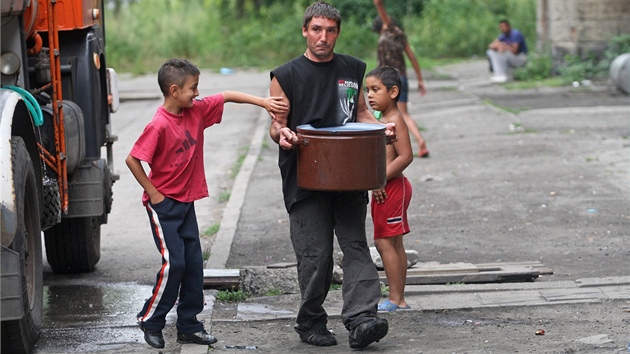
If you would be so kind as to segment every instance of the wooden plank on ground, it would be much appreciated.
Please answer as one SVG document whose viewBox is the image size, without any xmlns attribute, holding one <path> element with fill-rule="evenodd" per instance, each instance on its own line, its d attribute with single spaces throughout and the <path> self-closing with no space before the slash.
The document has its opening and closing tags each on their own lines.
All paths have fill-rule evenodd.
<svg viewBox="0 0 630 354">
<path fill-rule="evenodd" d="M 477 263 L 475 264 L 481 271 L 498 270 L 502 267 L 515 266 L 530 266 L 535 269 L 539 271 L 541 275 L 550 275 L 554 273 L 553 270 L 542 263 L 538 261 L 521 261 L 517 262 L 506 262 L 484 263 Z"/>
<path fill-rule="evenodd" d="M 491 283 L 514 282 L 530 282 L 535 280 L 540 274 L 539 272 L 530 267 L 508 267 L 500 270 L 484 271 L 473 273 L 460 273 L 446 274 L 424 275 L 417 275 L 407 276 L 406 285 L 412 285 L 440 284 L 457 283 Z M 384 273 L 379 275 L 380 279 L 387 284 L 387 280 Z"/>
<path fill-rule="evenodd" d="M 267 265 L 266 267 L 270 269 L 287 268 L 297 266 L 297 262 L 279 262 L 281 263 L 276 263 Z"/>
<path fill-rule="evenodd" d="M 480 264 L 460 263 L 439 264 L 434 262 L 420 263 L 408 269 L 406 285 L 440 284 L 457 283 L 488 283 L 511 282 L 532 282 L 542 274 L 553 274 L 553 270 L 541 263 L 536 261 L 530 262 L 512 262 L 484 263 Z M 343 280 L 343 271 L 340 269 L 336 269 L 334 276 L 335 281 L 340 282 Z M 384 271 L 379 271 L 379 279 L 387 284 L 387 279 Z"/>
<path fill-rule="evenodd" d="M 240 269 L 204 269 L 204 289 L 215 289 L 238 290 L 240 286 Z"/>
<path fill-rule="evenodd" d="M 470 263 L 459 262 L 455 263 L 441 264 L 437 262 L 424 262 L 422 263 L 418 263 L 413 266 L 407 270 L 407 275 L 425 275 L 442 274 L 465 273 L 470 273 L 479 272 L 479 268 L 474 265 Z"/>
</svg>

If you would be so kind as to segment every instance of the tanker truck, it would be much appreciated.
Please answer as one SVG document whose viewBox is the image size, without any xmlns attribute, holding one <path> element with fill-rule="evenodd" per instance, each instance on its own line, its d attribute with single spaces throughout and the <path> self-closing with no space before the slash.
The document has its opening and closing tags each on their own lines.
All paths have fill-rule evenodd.
<svg viewBox="0 0 630 354">
<path fill-rule="evenodd" d="M 112 134 L 110 116 L 118 108 L 119 100 L 116 71 L 106 67 L 104 20 L 104 9 L 102 0 L 1 0 L 0 164 L 1 294 L 0 305 L 2 353 L 31 353 L 41 331 L 43 298 L 43 243 L 46 251 L 46 258 L 53 271 L 59 273 L 93 272 L 100 257 L 101 225 L 106 223 L 113 201 L 112 185 L 118 178 L 113 169 L 113 145 L 117 137 Z"/>
</svg>

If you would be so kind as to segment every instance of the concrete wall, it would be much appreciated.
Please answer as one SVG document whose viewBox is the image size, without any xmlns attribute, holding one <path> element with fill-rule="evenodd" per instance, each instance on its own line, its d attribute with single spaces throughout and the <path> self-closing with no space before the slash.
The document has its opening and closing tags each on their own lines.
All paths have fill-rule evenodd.
<svg viewBox="0 0 630 354">
<path fill-rule="evenodd" d="M 554 61 L 561 61 L 566 54 L 585 56 L 590 53 L 601 54 L 606 48 L 607 42 L 614 36 L 630 33 L 630 0 L 537 0 L 537 50 L 542 52 L 550 50 Z"/>
</svg>

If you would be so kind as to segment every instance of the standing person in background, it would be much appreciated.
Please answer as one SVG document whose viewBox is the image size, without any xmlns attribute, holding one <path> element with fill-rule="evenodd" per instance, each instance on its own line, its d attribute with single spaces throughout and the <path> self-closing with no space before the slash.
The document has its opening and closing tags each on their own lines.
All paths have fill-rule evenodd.
<svg viewBox="0 0 630 354">
<path fill-rule="evenodd" d="M 413 160 L 413 155 L 406 124 L 402 113 L 396 105 L 400 94 L 399 88 L 401 84 L 400 76 L 397 70 L 391 67 L 378 67 L 367 74 L 366 79 L 367 99 L 372 108 L 382 113 L 381 123 L 396 123 L 398 141 L 386 145 L 386 176 L 387 182 L 384 188 L 372 191 L 371 211 L 374 227 L 374 243 L 381 257 L 389 286 L 389 298 L 378 306 L 378 312 L 391 312 L 401 309 L 410 309 L 404 298 L 407 270 L 407 262 L 406 251 L 403 244 L 403 235 L 410 232 L 407 217 L 407 211 L 412 195 L 412 186 L 402 172 L 406 169 Z"/>
<path fill-rule="evenodd" d="M 504 19 L 499 22 L 499 26 L 501 33 L 495 40 L 488 45 L 488 49 L 486 53 L 490 60 L 494 75 L 490 80 L 495 83 L 503 83 L 509 80 L 508 74 L 511 68 L 522 67 L 528 62 L 527 53 L 528 51 L 525 39 L 519 30 L 511 28 L 509 21 Z"/>
<path fill-rule="evenodd" d="M 291 241 L 296 257 L 301 300 L 294 328 L 302 341 L 315 346 L 330 346 L 338 344 L 336 338 L 327 328 L 328 316 L 323 306 L 332 282 L 333 256 L 335 234 L 343 255 L 344 278 L 342 287 L 343 303 L 341 318 L 349 334 L 350 348 L 362 348 L 385 337 L 388 331 L 388 320 L 377 317 L 377 305 L 381 295 L 379 276 L 370 255 L 365 228 L 368 198 L 367 191 L 313 191 L 300 188 L 297 183 L 297 127 L 306 123 L 318 128 L 343 125 L 347 121 L 379 124 L 367 107 L 362 87 L 366 67 L 365 63 L 351 56 L 335 53 L 334 48 L 341 29 L 341 14 L 327 2 L 317 1 L 305 10 L 301 33 L 306 40 L 305 53 L 271 71 L 270 92 L 272 96 L 281 96 L 289 105 L 289 112 L 277 114 L 269 129 L 270 137 L 280 146 L 278 162 L 281 174 L 285 206 L 289 216 Z"/>
<path fill-rule="evenodd" d="M 429 151 L 426 146 L 426 141 L 422 136 L 416 123 L 410 115 L 408 111 L 408 94 L 409 92 L 404 53 L 406 53 L 415 71 L 418 82 L 418 90 L 421 96 L 426 95 L 426 90 L 421 71 L 420 66 L 408 41 L 405 33 L 395 20 L 387 14 L 384 4 L 384 0 L 373 0 L 380 17 L 375 18 L 373 23 L 372 30 L 379 34 L 378 47 L 378 66 L 390 66 L 395 68 L 400 72 L 402 85 L 400 88 L 400 97 L 398 101 L 398 107 L 402 114 L 410 132 L 416 140 L 419 148 L 418 156 L 425 158 L 429 157 Z"/>
</svg>

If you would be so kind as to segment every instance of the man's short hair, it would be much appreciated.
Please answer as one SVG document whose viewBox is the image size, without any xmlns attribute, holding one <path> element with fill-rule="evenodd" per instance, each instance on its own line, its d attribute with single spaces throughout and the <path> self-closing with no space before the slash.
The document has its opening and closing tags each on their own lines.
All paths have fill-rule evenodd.
<svg viewBox="0 0 630 354">
<path fill-rule="evenodd" d="M 402 89 L 402 82 L 400 76 L 400 72 L 396 68 L 388 66 L 379 66 L 368 73 L 365 77 L 375 77 L 381 81 L 388 91 L 392 89 L 392 87 L 397 86 L 399 90 L 398 95 L 394 98 L 397 103 Z"/>
<path fill-rule="evenodd" d="M 167 61 L 162 65 L 158 72 L 158 82 L 160 89 L 164 96 L 168 96 L 170 86 L 174 84 L 180 87 L 184 85 L 187 79 L 192 76 L 199 76 L 200 72 L 198 68 L 188 60 L 175 58 Z"/>
<path fill-rule="evenodd" d="M 311 21 L 315 17 L 323 17 L 327 19 L 335 21 L 339 30 L 341 29 L 341 25 L 342 21 L 341 16 L 338 10 L 329 4 L 324 1 L 320 0 L 310 5 L 306 10 L 304 14 L 303 24 L 303 28 L 307 28 Z"/>
<path fill-rule="evenodd" d="M 504 23 L 509 26 L 510 26 L 510 24 L 508 20 L 507 19 L 503 19 L 499 21 L 499 24 Z"/>
</svg>

